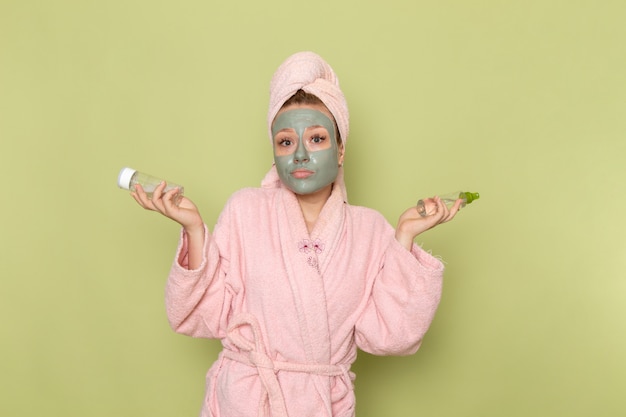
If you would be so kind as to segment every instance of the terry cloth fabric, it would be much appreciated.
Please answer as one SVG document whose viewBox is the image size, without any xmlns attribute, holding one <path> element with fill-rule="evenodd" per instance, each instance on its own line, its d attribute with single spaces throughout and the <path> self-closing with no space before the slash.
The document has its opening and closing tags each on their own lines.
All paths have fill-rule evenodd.
<svg viewBox="0 0 626 417">
<path fill-rule="evenodd" d="M 443 264 L 415 244 L 409 253 L 394 237 L 395 231 L 379 212 L 343 203 L 340 189 L 334 189 L 313 229 L 309 233 L 294 193 L 285 188 L 248 188 L 236 192 L 229 200 L 212 234 L 206 228 L 202 263 L 197 270 L 188 270 L 187 237 L 183 234 L 167 285 L 166 300 L 169 322 L 177 332 L 191 336 L 221 339 L 224 349 L 209 372 L 202 417 L 354 417 L 355 400 L 350 369 L 359 349 L 375 355 L 409 355 L 417 350 L 434 316 L 441 295 Z"/>
<path fill-rule="evenodd" d="M 349 133 L 349 116 L 348 107 L 344 95 L 339 86 L 339 82 L 335 73 L 328 63 L 314 52 L 307 51 L 294 54 L 287 58 L 279 67 L 274 74 L 270 84 L 270 101 L 267 121 L 270 138 L 272 138 L 271 125 L 276 115 L 284 103 L 300 89 L 316 96 L 324 103 L 335 119 L 344 147 Z"/>
</svg>

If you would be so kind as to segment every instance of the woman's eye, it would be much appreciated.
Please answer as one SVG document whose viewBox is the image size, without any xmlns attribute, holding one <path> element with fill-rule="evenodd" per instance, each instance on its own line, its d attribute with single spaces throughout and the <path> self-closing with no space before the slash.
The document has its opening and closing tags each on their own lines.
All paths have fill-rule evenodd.
<svg viewBox="0 0 626 417">
<path fill-rule="evenodd" d="M 280 140 L 279 143 L 280 146 L 289 146 L 293 143 L 292 142 L 291 140 L 287 138 L 284 138 Z"/>
<path fill-rule="evenodd" d="M 326 138 L 324 136 L 316 135 L 311 138 L 311 142 L 318 144 L 323 142 Z"/>
</svg>

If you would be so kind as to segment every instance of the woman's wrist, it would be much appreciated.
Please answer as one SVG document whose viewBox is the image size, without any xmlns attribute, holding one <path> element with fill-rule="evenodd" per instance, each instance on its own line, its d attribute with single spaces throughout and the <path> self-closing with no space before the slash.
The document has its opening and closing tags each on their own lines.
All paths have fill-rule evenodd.
<svg viewBox="0 0 626 417">
<path fill-rule="evenodd" d="M 395 238 L 403 247 L 410 251 L 413 243 L 414 238 L 411 234 L 404 231 L 399 227 L 400 228 L 396 229 Z"/>
<path fill-rule="evenodd" d="M 193 237 L 204 236 L 204 225 L 205 224 L 201 223 L 199 225 L 187 226 L 183 226 L 183 228 L 185 232 L 189 237 Z"/>
<path fill-rule="evenodd" d="M 184 231 L 187 237 L 188 263 L 188 270 L 195 270 L 199 268 L 202 262 L 202 249 L 204 244 L 205 232 L 204 223 L 198 226 L 184 227 Z"/>
</svg>

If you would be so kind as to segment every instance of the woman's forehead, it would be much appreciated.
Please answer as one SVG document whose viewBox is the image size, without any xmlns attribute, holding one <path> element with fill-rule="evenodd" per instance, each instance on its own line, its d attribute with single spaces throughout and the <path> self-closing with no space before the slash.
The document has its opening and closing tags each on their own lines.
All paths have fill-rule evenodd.
<svg viewBox="0 0 626 417">
<path fill-rule="evenodd" d="M 315 110 L 319 111 L 323 113 L 332 121 L 334 121 L 332 114 L 325 105 L 321 104 L 305 104 L 292 104 L 284 107 L 275 115 L 274 121 L 283 113 L 296 109 L 306 109 Z"/>
<path fill-rule="evenodd" d="M 307 105 L 303 106 L 297 105 L 299 106 L 290 106 L 282 110 L 277 115 L 272 126 L 272 130 L 274 133 L 284 129 L 291 128 L 317 126 L 322 126 L 331 132 L 335 130 L 334 123 L 329 113 L 323 111 L 325 107 Z"/>
</svg>

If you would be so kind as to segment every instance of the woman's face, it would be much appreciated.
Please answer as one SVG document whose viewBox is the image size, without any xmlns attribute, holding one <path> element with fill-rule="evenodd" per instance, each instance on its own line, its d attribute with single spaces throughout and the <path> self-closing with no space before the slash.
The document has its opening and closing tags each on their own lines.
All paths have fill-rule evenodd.
<svg viewBox="0 0 626 417">
<path fill-rule="evenodd" d="M 335 133 L 336 129 L 332 117 L 326 108 L 321 105 L 294 105 L 281 110 L 277 115 L 272 126 L 274 159 L 279 177 L 288 188 L 297 194 L 304 195 L 317 192 L 332 184 L 337 177 L 339 166 L 343 159 L 343 147 L 338 146 Z"/>
</svg>

